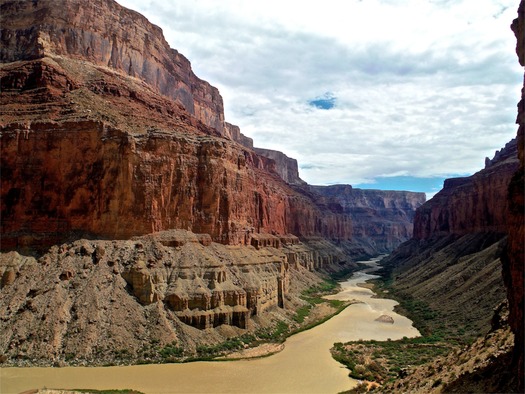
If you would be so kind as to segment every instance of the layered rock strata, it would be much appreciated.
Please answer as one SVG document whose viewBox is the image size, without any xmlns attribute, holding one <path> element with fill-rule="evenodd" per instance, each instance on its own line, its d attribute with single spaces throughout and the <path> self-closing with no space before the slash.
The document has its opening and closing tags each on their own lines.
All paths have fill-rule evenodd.
<svg viewBox="0 0 525 394">
<path fill-rule="evenodd" d="M 281 319 L 289 319 L 300 300 L 289 288 L 304 288 L 319 282 L 312 270 L 339 270 L 350 265 L 342 251 L 325 240 L 311 243 L 302 243 L 293 237 L 286 237 L 280 247 L 226 246 L 210 242 L 209 236 L 173 230 L 124 241 L 82 240 L 54 247 L 38 259 L 22 256 L 15 252 L 0 254 L 0 275 L 2 282 L 0 305 L 0 328 L 3 334 L 0 340 L 0 353 L 16 364 L 28 358 L 43 363 L 67 359 L 71 353 L 78 359 L 94 362 L 122 349 L 136 355 L 139 350 L 154 343 L 166 344 L 173 343 L 191 353 L 199 345 L 218 342 L 231 335 L 272 325 L 272 314 L 281 314 Z"/>
<path fill-rule="evenodd" d="M 507 219 L 506 214 L 508 207 L 507 202 L 508 188 L 511 178 L 520 165 L 517 156 L 517 142 L 513 140 L 497 153 L 492 161 L 487 161 L 486 168 L 469 177 L 449 179 L 445 180 L 443 189 L 435 195 L 432 199 L 417 210 L 414 225 L 414 237 L 418 239 L 426 239 L 434 235 L 465 234 L 476 232 L 488 232 L 507 233 Z"/>
<path fill-rule="evenodd" d="M 71 234 L 90 234 L 116 239 L 174 228 L 209 234 L 214 241 L 229 244 L 248 244 L 252 233 L 264 232 L 284 235 L 292 233 L 298 236 L 322 236 L 342 240 L 351 238 L 351 222 L 348 217 L 318 206 L 306 196 L 293 190 L 276 175 L 273 162 L 231 140 L 223 138 L 168 100 L 161 97 L 140 82 L 110 70 L 71 60 L 46 58 L 41 60 L 8 64 L 0 68 L 5 104 L 2 115 L 1 145 L 2 183 L 2 249 L 14 248 L 41 243 L 48 246 Z"/>
<path fill-rule="evenodd" d="M 80 0 L 57 1 L 53 0 L 25 1 L 14 0 L 2 2 L 0 13 L 2 29 L 0 51 L 0 62 L 4 63 L 48 57 L 60 56 L 87 61 L 93 64 L 114 69 L 133 77 L 140 78 L 159 92 L 181 104 L 187 111 L 205 124 L 223 133 L 224 129 L 223 101 L 217 89 L 199 78 L 193 73 L 190 63 L 183 55 L 170 47 L 164 38 L 160 28 L 150 23 L 145 17 L 134 11 L 124 8 L 112 0 L 95 0 L 87 2 Z"/>
<path fill-rule="evenodd" d="M 417 209 L 425 202 L 426 198 L 424 193 L 401 191 L 367 190 L 355 188 L 349 185 L 334 185 L 330 186 L 309 186 L 308 188 L 322 197 L 317 199 L 319 205 L 331 206 L 334 210 L 338 206 L 342 207 L 342 212 L 351 218 L 353 225 L 353 230 L 352 234 L 354 239 L 371 250 L 376 250 L 381 253 L 387 253 L 412 237 L 414 215 Z"/>
</svg>

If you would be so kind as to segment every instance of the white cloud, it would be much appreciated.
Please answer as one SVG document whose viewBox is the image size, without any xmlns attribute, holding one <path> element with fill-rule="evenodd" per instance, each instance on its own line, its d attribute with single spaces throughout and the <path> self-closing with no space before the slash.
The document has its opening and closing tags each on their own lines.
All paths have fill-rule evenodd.
<svg viewBox="0 0 525 394">
<path fill-rule="evenodd" d="M 233 0 L 200 0 L 180 2 L 121 0 L 121 4 L 140 12 L 162 28 L 170 45 L 189 58 L 197 75 L 218 87 L 224 99 L 226 120 L 240 126 L 243 133 L 253 138 L 257 146 L 280 150 L 299 161 L 302 177 L 310 183 L 360 183 L 381 176 L 405 175 L 419 177 L 444 176 L 473 173 L 483 166 L 485 156 L 490 156 L 516 134 L 514 123 L 523 75 L 514 52 L 515 40 L 509 26 L 517 14 L 517 2 L 513 0 L 360 0 L 339 1 L 271 0 L 260 2 Z M 312 107 L 308 102 L 327 93 L 332 93 L 336 104 L 330 111 Z"/>
</svg>

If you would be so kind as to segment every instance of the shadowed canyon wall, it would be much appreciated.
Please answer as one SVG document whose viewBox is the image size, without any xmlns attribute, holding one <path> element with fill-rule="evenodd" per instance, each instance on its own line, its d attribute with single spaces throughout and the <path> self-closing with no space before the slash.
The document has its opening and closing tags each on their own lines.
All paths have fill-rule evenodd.
<svg viewBox="0 0 525 394">
<path fill-rule="evenodd" d="M 425 202 L 426 198 L 424 193 L 397 191 L 367 190 L 354 188 L 349 185 L 335 185 L 331 186 L 309 186 L 310 190 L 321 195 L 321 201 L 325 204 L 342 207 L 342 211 L 350 217 L 353 223 L 353 237 L 361 243 L 382 253 L 387 253 L 412 237 L 414 215 L 417 209 Z"/>
<path fill-rule="evenodd" d="M 519 125 L 517 133 L 519 168 L 512 177 L 509 188 L 507 219 L 508 229 L 508 243 L 507 252 L 503 259 L 503 273 L 509 301 L 509 322 L 515 335 L 515 343 L 514 360 L 519 381 L 519 389 L 522 393 L 525 388 L 524 379 L 525 381 L 524 360 L 525 346 L 524 313 L 525 305 L 524 301 L 525 251 L 525 118 L 525 73 L 524 82 L 521 93 L 521 99 L 518 105 L 518 111 L 516 123 Z M 511 27 L 517 39 L 516 51 L 520 65 L 525 67 L 525 1 L 521 0 L 518 11 L 518 18 L 514 20 Z"/>
</svg>

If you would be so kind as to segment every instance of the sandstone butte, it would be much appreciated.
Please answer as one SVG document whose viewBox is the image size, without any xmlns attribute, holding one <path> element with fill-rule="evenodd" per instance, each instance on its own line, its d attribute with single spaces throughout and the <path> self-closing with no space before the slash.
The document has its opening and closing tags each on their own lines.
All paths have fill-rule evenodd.
<svg viewBox="0 0 525 394">
<path fill-rule="evenodd" d="M 306 303 L 298 297 L 303 290 L 321 281 L 315 271 L 338 271 L 354 267 L 355 258 L 387 252 L 411 236 L 411 222 L 416 208 L 425 201 L 424 193 L 364 191 L 349 187 L 313 188 L 299 178 L 297 162 L 278 152 L 253 148 L 253 141 L 241 133 L 239 127 L 225 122 L 222 99 L 217 89 L 194 75 L 189 61 L 166 43 L 161 30 L 139 14 L 108 0 L 71 0 L 3 1 L 0 6 L 1 156 L 1 274 L 0 321 L 0 356 L 12 364 L 42 364 L 70 362 L 104 363 L 126 354 L 134 360 L 146 358 L 152 348 L 172 344 L 194 355 L 198 346 L 217 344 L 230 337 L 258 330 L 272 330 L 279 319 L 291 325 L 294 311 Z"/>
</svg>

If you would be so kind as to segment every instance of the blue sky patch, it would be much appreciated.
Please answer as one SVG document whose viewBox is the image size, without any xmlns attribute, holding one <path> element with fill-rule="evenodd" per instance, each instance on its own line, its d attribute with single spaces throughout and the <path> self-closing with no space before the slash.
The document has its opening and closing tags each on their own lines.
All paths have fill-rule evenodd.
<svg viewBox="0 0 525 394">
<path fill-rule="evenodd" d="M 317 108 L 327 110 L 332 109 L 335 105 L 336 101 L 336 97 L 330 92 L 328 92 L 324 94 L 324 95 L 308 101 L 309 105 Z"/>
</svg>

